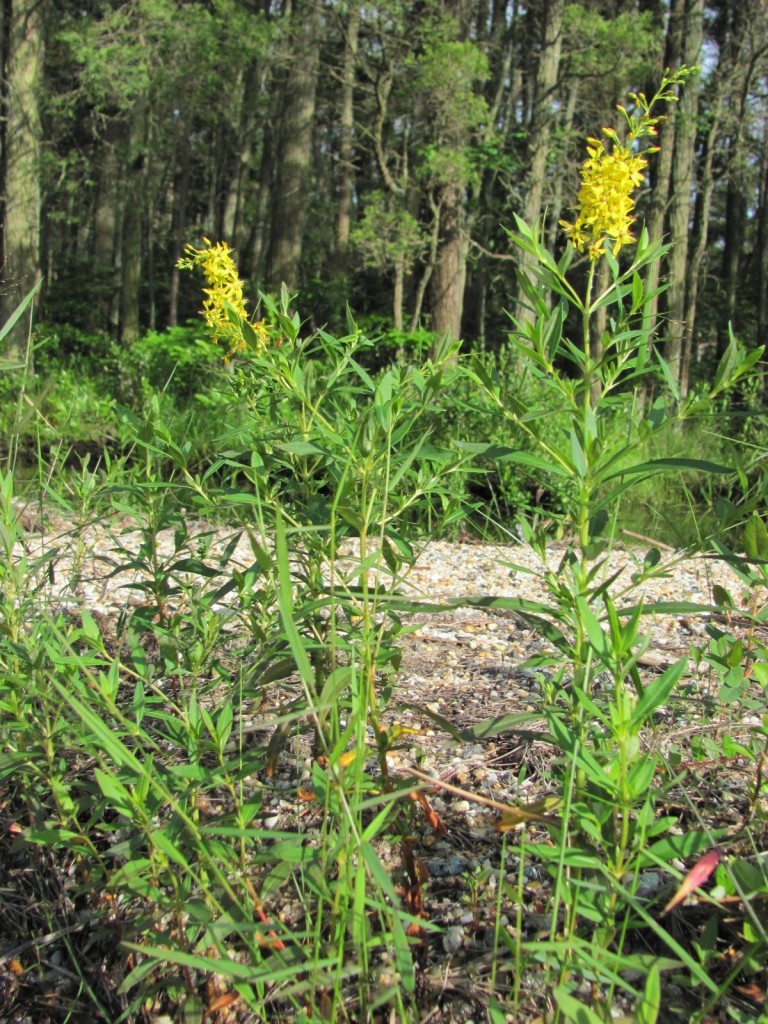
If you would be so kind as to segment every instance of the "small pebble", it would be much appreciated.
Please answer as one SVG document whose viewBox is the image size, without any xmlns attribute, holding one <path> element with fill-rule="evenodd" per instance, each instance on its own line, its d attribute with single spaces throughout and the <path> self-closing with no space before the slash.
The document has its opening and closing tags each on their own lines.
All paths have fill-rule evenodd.
<svg viewBox="0 0 768 1024">
<path fill-rule="evenodd" d="M 464 929 L 460 926 L 452 926 L 447 928 L 442 937 L 442 942 L 444 950 L 450 955 L 458 951 L 464 943 Z"/>
</svg>

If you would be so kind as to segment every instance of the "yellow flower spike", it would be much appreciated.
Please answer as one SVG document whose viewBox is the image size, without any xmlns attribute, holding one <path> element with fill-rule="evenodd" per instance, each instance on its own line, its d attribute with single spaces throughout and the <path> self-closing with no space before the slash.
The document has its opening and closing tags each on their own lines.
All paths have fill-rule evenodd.
<svg viewBox="0 0 768 1024">
<path fill-rule="evenodd" d="M 664 116 L 650 116 L 655 103 L 676 101 L 673 89 L 699 68 L 682 67 L 675 74 L 665 73 L 659 90 L 649 103 L 644 93 L 629 93 L 634 108 L 632 112 L 622 105 L 617 107 L 627 123 L 627 144 L 622 144 L 615 128 L 605 126 L 601 131 L 612 147 L 608 150 L 604 139 L 587 138 L 587 157 L 581 168 L 581 182 L 574 221 L 561 220 L 560 224 L 574 248 L 581 252 L 587 251 L 592 262 L 606 253 L 606 246 L 610 241 L 612 254 L 617 257 L 622 247 L 636 241 L 632 233 L 634 201 L 634 192 L 644 184 L 647 165 L 646 155 L 658 152 L 659 146 L 649 147 L 644 155 L 633 152 L 633 145 L 638 139 L 658 135 L 657 126 Z"/>
<path fill-rule="evenodd" d="M 246 309 L 247 300 L 243 296 L 244 283 L 239 277 L 230 246 L 223 242 L 212 244 L 208 238 L 202 238 L 206 248 L 198 249 L 190 244 L 185 249 L 186 256 L 178 261 L 178 267 L 185 269 L 201 268 L 210 287 L 203 289 L 205 297 L 201 314 L 211 332 L 214 343 L 224 340 L 229 344 L 228 354 L 248 348 L 248 342 L 260 353 L 266 346 L 268 335 L 263 321 L 250 323 Z"/>
<path fill-rule="evenodd" d="M 609 153 L 603 141 L 589 138 L 587 148 L 588 158 L 583 164 L 581 173 L 582 181 L 577 204 L 577 217 L 574 223 L 560 221 L 567 236 L 578 251 L 588 250 L 590 260 L 595 260 L 604 254 L 606 240 L 613 239 L 612 251 L 615 257 L 623 246 L 635 240 L 630 230 L 634 220 L 632 213 L 634 202 L 632 192 L 643 184 L 647 162 L 643 156 L 632 154 L 628 146 L 620 145 L 616 131 L 605 127 L 602 132 L 613 144 Z"/>
</svg>

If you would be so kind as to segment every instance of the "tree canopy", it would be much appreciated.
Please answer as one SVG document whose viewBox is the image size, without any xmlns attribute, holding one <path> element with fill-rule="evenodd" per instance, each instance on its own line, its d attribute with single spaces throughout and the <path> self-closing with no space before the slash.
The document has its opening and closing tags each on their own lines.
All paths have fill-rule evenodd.
<svg viewBox="0 0 768 1024">
<path fill-rule="evenodd" d="M 701 75 L 688 80 L 659 136 L 662 149 L 638 208 L 653 237 L 673 241 L 657 311 L 683 389 L 724 349 L 731 320 L 746 341 L 757 345 L 765 330 L 768 295 L 768 0 L 591 0 L 568 4 L 560 0 L 430 0 L 363 4 L 358 0 L 84 0 L 3 0 L 0 180 L 4 316 L 41 277 L 40 316 L 110 333 L 127 343 L 145 329 L 174 325 L 196 313 L 194 282 L 181 281 L 175 265 L 186 245 L 207 237 L 233 245 L 251 293 L 296 289 L 315 323 L 340 323 L 347 302 L 364 321 L 404 329 L 426 328 L 494 348 L 501 344 L 520 295 L 506 232 L 517 214 L 542 223 L 545 238 L 555 249 L 565 244 L 560 221 L 573 213 L 586 138 L 622 123 L 616 108 L 632 92 L 653 91 L 665 67 L 700 63 Z"/>
</svg>

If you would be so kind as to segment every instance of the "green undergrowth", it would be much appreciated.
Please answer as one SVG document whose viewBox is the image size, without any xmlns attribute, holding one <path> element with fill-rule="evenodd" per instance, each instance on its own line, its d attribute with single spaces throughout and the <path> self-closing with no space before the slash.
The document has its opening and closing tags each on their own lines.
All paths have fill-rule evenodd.
<svg viewBox="0 0 768 1024">
<path fill-rule="evenodd" d="M 46 464 L 45 476 L 62 474 L 64 489 L 75 485 L 83 464 L 92 471 L 107 459 L 121 462 L 125 474 L 141 477 L 141 458 L 134 439 L 146 421 L 160 420 L 185 450 L 188 467 L 205 472 L 221 450 L 235 450 L 248 444 L 249 418 L 231 388 L 231 371 L 223 361 L 221 349 L 207 341 L 200 330 L 188 326 L 149 334 L 122 351 L 100 335 L 88 335 L 45 324 L 33 332 L 34 374 L 26 374 L 22 365 L 0 376 L 0 434 L 11 441 L 0 447 L 0 457 L 15 466 L 18 482 L 37 479 L 39 458 Z M 640 481 L 622 510 L 622 530 L 676 547 L 685 547 L 717 532 L 720 525 L 713 511 L 718 497 L 734 501 L 760 479 L 760 463 L 749 455 L 760 448 L 766 425 L 758 403 L 752 400 L 753 412 L 743 411 L 736 417 L 725 403 L 697 413 L 673 431 L 662 431 L 642 442 L 645 459 L 685 456 L 727 464 L 743 474 L 714 481 L 705 473 L 670 473 L 662 480 Z M 503 540 L 517 516 L 525 511 L 556 523 L 562 521 L 567 496 L 557 475 L 550 470 L 483 456 L 454 475 L 452 486 L 463 503 L 464 519 L 448 528 L 448 539 L 461 534 L 488 540 Z M 456 440 L 472 442 L 477 439 L 533 452 L 535 444 L 526 432 L 499 418 L 497 408 L 473 383 L 469 375 L 460 374 L 453 387 L 437 397 L 425 420 L 434 444 L 448 447 Z M 488 373 L 497 379 L 504 403 L 519 401 L 538 413 L 540 433 L 556 443 L 567 429 L 567 416 L 548 410 L 542 382 L 530 373 L 509 341 L 496 352 L 479 356 Z M 375 364 L 371 379 L 383 378 L 398 363 L 381 362 L 379 335 L 373 335 L 371 344 L 360 356 L 362 365 Z M 426 508 L 413 507 L 410 528 L 434 535 L 437 523 Z M 613 414 L 620 423 L 635 414 L 632 391 L 624 393 Z M 237 468 L 219 465 L 219 478 L 230 482 L 238 477 Z M 156 470 L 170 479 L 174 471 L 173 460 L 159 461 Z M 467 367 L 477 355 L 459 354 L 460 365 Z M 412 352 L 408 346 L 400 357 L 406 360 Z"/>
<path fill-rule="evenodd" d="M 83 463 L 92 471 L 107 459 L 120 462 L 124 473 L 141 478 L 142 458 L 134 440 L 149 421 L 161 421 L 185 453 L 186 465 L 195 472 L 208 472 L 218 453 L 246 447 L 251 427 L 247 413 L 232 387 L 232 367 L 197 324 L 148 333 L 129 345 L 118 346 L 104 334 L 87 334 L 64 325 L 41 324 L 33 328 L 27 358 L 0 374 L 0 443 L 0 457 L 15 468 L 18 480 L 39 478 L 38 461 L 44 460 L 46 477 L 61 472 L 74 486 Z M 732 402 L 703 403 L 673 430 L 649 431 L 639 442 L 638 460 L 682 456 L 723 463 L 735 469 L 732 477 L 713 480 L 706 472 L 668 473 L 663 479 L 639 480 L 621 510 L 622 530 L 680 548 L 717 534 L 720 524 L 713 510 L 718 497 L 734 502 L 761 479 L 761 452 L 768 439 L 759 393 L 750 385 Z M 503 540 L 518 515 L 526 512 L 557 524 L 564 520 L 568 496 L 561 477 L 549 467 L 481 455 L 452 476 L 452 487 L 465 512 L 460 524 L 452 520 L 446 536 L 462 534 L 489 540 Z M 437 447 L 480 439 L 496 446 L 534 453 L 538 442 L 526 429 L 498 415 L 498 406 L 476 387 L 469 373 L 461 373 L 450 388 L 435 396 L 421 423 Z M 458 356 L 462 368 L 477 360 L 498 383 L 500 400 L 507 406 L 524 405 L 536 421 L 536 435 L 555 446 L 568 430 L 567 412 L 549 407 L 546 385 L 520 355 L 512 339 L 505 339 L 496 351 L 477 354 L 470 349 Z M 408 337 L 384 332 L 376 325 L 357 357 L 375 381 L 396 369 L 415 364 L 437 341 L 428 331 Z M 634 390 L 626 386 L 613 394 L 610 414 L 619 425 L 638 415 Z M 411 511 L 409 528 L 433 535 L 440 526 L 427 507 L 416 504 Z M 218 463 L 217 482 L 246 483 L 237 468 Z M 170 480 L 175 469 L 172 458 L 157 461 L 156 470 Z M 559 356 L 559 370 L 570 373 L 567 360 Z M 647 420 L 665 421 L 658 408 Z M 663 407 L 670 397 L 663 391 L 658 403 Z"/>
<path fill-rule="evenodd" d="M 768 540 L 761 494 L 711 447 L 700 457 L 687 446 L 688 423 L 754 376 L 759 355 L 732 341 L 706 393 L 682 397 L 651 349 L 645 271 L 667 251 L 642 235 L 626 266 L 605 252 L 611 284 L 601 295 L 591 274 L 582 294 L 571 285 L 573 249 L 555 261 L 534 229 L 518 221 L 510 240 L 528 255 L 537 280 L 524 282 L 530 314 L 512 322 L 507 364 L 478 355 L 463 364 L 448 343 L 418 363 L 367 370 L 371 341 L 351 319 L 344 337 L 304 330 L 293 296 L 261 297 L 259 322 L 244 318 L 216 289 L 237 271 L 220 246 L 194 251 L 187 265 L 218 268 L 208 279 L 216 312 L 232 347 L 228 366 L 213 368 L 221 429 L 204 459 L 158 396 L 126 420 L 128 450 L 65 476 L 40 459 L 36 478 L 45 544 L 34 546 L 17 499 L 13 443 L 0 482 L 0 788 L 4 821 L 0 991 L 5 1007 L 54 1020 L 202 1020 L 400 1022 L 473 1020 L 592 1024 L 758 1019 L 765 996 L 768 937 L 766 643 Z M 402 656 L 414 616 L 470 607 L 504 612 L 542 641 L 512 671 L 534 681 L 529 704 L 470 725 L 436 713 L 426 693 L 420 720 L 458 743 L 506 742 L 520 754 L 504 801 L 458 786 L 463 800 L 483 801 L 495 825 L 495 861 L 464 877 L 457 898 L 461 935 L 437 912 L 439 884 L 426 867 L 434 841 L 460 842 L 433 808 L 443 782 L 421 772 L 420 743 L 399 696 Z M 458 528 L 472 512 L 471 488 L 492 475 L 539 482 L 551 505 L 528 501 L 513 533 L 540 556 L 541 600 L 475 593 L 438 606 L 405 588 L 423 545 Z M 711 605 L 642 602 L 639 589 L 688 555 L 645 543 L 629 578 L 612 569 L 633 501 L 681 473 L 710 506 L 718 531 L 705 553 L 730 565 L 735 583 L 713 589 Z M 642 667 L 651 649 L 649 615 L 708 616 L 705 638 L 655 672 Z M 89 605 L 95 558 L 131 599 L 116 617 Z M 591 319 L 608 304 L 611 327 L 598 357 L 589 348 Z M 110 546 L 88 551 L 85 526 L 112 523 Z M 510 391 L 503 369 L 514 364 L 536 402 Z M 666 398 L 640 405 L 633 389 L 651 379 Z M 53 510 L 66 511 L 64 534 L 45 525 Z"/>
</svg>

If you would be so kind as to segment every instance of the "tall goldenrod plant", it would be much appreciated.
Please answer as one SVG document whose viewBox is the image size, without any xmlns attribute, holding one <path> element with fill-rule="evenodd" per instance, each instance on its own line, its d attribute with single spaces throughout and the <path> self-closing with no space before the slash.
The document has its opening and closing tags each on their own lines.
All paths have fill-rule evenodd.
<svg viewBox="0 0 768 1024">
<path fill-rule="evenodd" d="M 189 247 L 180 265 L 201 270 L 206 278 L 202 316 L 230 365 L 226 380 L 247 413 L 246 437 L 208 470 L 207 478 L 221 465 L 238 474 L 240 486 L 210 495 L 240 517 L 251 539 L 255 563 L 237 582 L 243 622 L 251 631 L 254 687 L 280 682 L 279 722 L 267 744 L 267 774 L 272 774 L 288 738 L 305 733 L 312 753 L 310 775 L 302 796 L 327 812 L 312 866 L 303 863 L 303 878 L 325 878 L 323 891 L 305 895 L 312 912 L 308 927 L 336 941 L 338 973 L 331 978 L 308 973 L 310 989 L 340 994 L 352 942 L 363 1019 L 372 962 L 371 921 L 378 941 L 394 952 L 402 987 L 385 998 L 397 1005 L 415 993 L 415 974 L 398 895 L 373 846 L 378 831 L 404 834 L 403 812 L 413 801 L 396 799 L 403 782 L 390 778 L 387 755 L 408 729 L 381 715 L 391 696 L 391 678 L 399 663 L 399 639 L 405 627 L 396 613 L 397 590 L 419 553 L 408 526 L 413 512 L 439 526 L 462 513 L 450 479 L 468 456 L 431 445 L 432 408 L 459 371 L 451 343 L 420 366 L 393 365 L 374 378 L 365 368 L 365 351 L 374 344 L 350 320 L 348 334 L 339 338 L 325 331 L 304 332 L 292 298 L 284 288 L 278 300 L 261 295 L 262 320 L 250 315 L 230 247 L 206 241 L 202 248 Z M 363 816 L 372 799 L 383 798 L 372 822 Z M 187 480 L 200 493 L 209 489 L 206 481 Z M 380 769 L 376 777 L 370 772 L 370 754 Z M 300 948 L 303 938 L 285 940 Z"/>
<path fill-rule="evenodd" d="M 601 138 L 589 138 L 574 218 L 561 222 L 568 244 L 558 260 L 543 246 L 541 230 L 518 220 L 511 240 L 532 258 L 535 280 L 519 275 L 530 315 L 515 321 L 511 340 L 525 374 L 535 377 L 551 396 L 550 407 L 567 414 L 568 429 L 559 442 L 538 428 L 547 409 L 528 410 L 522 403 L 502 401 L 499 383 L 477 359 L 472 372 L 509 420 L 532 439 L 534 454 L 495 450 L 490 454 L 558 475 L 566 495 L 566 510 L 560 528 L 568 544 L 554 562 L 549 535 L 534 516 L 520 520 L 522 532 L 540 553 L 548 600 L 537 604 L 512 598 L 496 602 L 535 618 L 554 648 L 551 658 L 537 658 L 545 695 L 543 714 L 550 739 L 563 754 L 556 762 L 561 790 L 561 813 L 543 816 L 555 843 L 534 847 L 555 879 L 547 952 L 558 966 L 556 1001 L 567 1020 L 574 1009 L 571 990 L 584 962 L 580 952 L 591 942 L 589 976 L 615 979 L 624 961 L 628 920 L 636 908 L 635 887 L 653 837 L 673 822 L 657 823 L 656 756 L 650 753 L 645 737 L 654 713 L 668 700 L 687 669 L 684 658 L 650 683 L 642 680 L 637 665 L 649 642 L 640 630 L 642 613 L 655 610 L 633 599 L 639 584 L 661 570 L 660 552 L 651 546 L 630 570 L 612 570 L 605 557 L 619 528 L 622 496 L 636 481 L 662 473 L 689 469 L 725 473 L 727 468 L 689 459 L 637 460 L 650 434 L 708 402 L 751 369 L 763 350 L 746 353 L 733 338 L 708 394 L 678 403 L 673 381 L 648 331 L 646 270 L 668 250 L 635 224 L 635 198 L 644 178 L 663 104 L 675 101 L 678 86 L 697 69 L 685 68 L 665 74 L 654 97 L 631 93 L 629 106 L 620 106 L 626 131 L 604 128 Z M 670 387 L 642 417 L 631 394 L 651 374 Z M 609 326 L 594 349 L 590 341 L 597 315 L 607 308 Z M 514 809 L 498 823 L 504 830 L 525 819 Z M 655 846 L 656 862 L 672 857 L 672 847 Z M 586 254 L 586 274 L 575 275 L 577 254 Z M 608 286 L 599 286 L 601 265 L 607 265 Z"/>
</svg>

